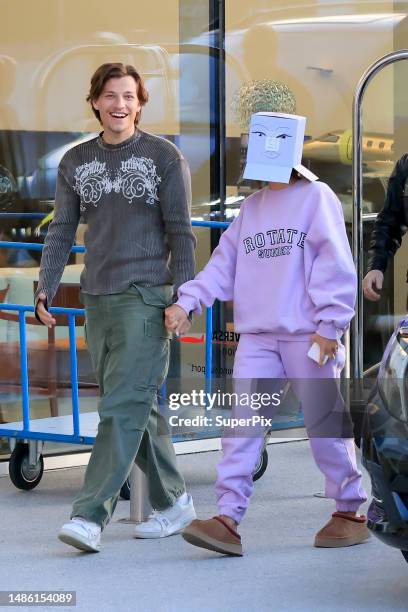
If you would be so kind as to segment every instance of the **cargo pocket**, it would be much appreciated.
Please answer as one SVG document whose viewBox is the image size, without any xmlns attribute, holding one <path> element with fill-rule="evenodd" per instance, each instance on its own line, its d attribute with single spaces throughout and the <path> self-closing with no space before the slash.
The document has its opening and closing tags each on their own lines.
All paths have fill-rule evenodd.
<svg viewBox="0 0 408 612">
<path fill-rule="evenodd" d="M 163 321 L 145 319 L 144 323 L 146 352 L 153 363 L 151 374 L 148 384 L 149 386 L 153 385 L 157 391 L 163 384 L 167 376 L 169 362 L 170 344 L 171 333 L 167 331 Z"/>
<path fill-rule="evenodd" d="M 173 285 L 163 285 L 151 287 L 143 287 L 133 282 L 132 286 L 137 290 L 143 301 L 146 305 L 155 306 L 159 307 L 164 309 L 173 303 Z"/>
<path fill-rule="evenodd" d="M 172 337 L 172 333 L 167 330 L 163 322 L 145 319 L 145 336 L 156 338 L 169 339 Z"/>
</svg>

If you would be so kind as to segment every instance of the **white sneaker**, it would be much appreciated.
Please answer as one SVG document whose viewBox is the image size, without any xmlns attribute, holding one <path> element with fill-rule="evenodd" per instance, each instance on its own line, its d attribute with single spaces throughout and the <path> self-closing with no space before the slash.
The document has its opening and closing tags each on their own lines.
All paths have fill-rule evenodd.
<svg viewBox="0 0 408 612">
<path fill-rule="evenodd" d="M 147 521 L 136 526 L 134 532 L 134 537 L 139 538 L 161 538 L 173 535 L 179 533 L 196 518 L 196 515 L 191 495 L 183 496 L 177 500 L 174 506 L 163 511 L 154 511 L 149 517 Z"/>
<path fill-rule="evenodd" d="M 100 546 L 101 527 L 97 524 L 86 520 L 80 517 L 74 517 L 69 522 L 63 525 L 58 534 L 58 538 L 63 542 L 84 551 L 93 552 L 99 552 Z"/>
</svg>

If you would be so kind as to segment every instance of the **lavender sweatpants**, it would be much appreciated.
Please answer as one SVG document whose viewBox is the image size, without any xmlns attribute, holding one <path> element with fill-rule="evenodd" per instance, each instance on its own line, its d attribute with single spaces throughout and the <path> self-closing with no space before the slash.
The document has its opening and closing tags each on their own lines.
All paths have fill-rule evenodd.
<svg viewBox="0 0 408 612">
<path fill-rule="evenodd" d="M 318 379 L 331 379 L 333 383 L 327 380 L 328 386 L 337 387 L 333 379 L 338 379 L 344 364 L 344 347 L 340 346 L 336 359 L 329 359 L 324 366 L 320 367 L 306 355 L 310 347 L 310 340 L 278 340 L 274 334 L 241 334 L 234 362 L 234 378 L 238 384 L 242 381 L 242 388 L 251 384 L 249 379 L 288 379 L 301 404 L 313 456 L 317 465 L 325 477 L 325 494 L 336 501 L 336 509 L 340 511 L 356 511 L 367 498 L 361 483 L 361 472 L 357 469 L 354 439 L 350 437 L 331 437 L 330 424 L 327 430 L 327 436 L 321 428 L 317 437 L 313 437 L 323 406 L 319 385 L 323 388 L 326 384 Z M 230 517 L 239 523 L 246 512 L 253 489 L 252 474 L 258 462 L 264 438 L 260 428 L 258 437 L 257 432 L 244 437 L 225 436 L 222 440 L 223 457 L 217 467 L 216 493 L 219 513 Z"/>
</svg>

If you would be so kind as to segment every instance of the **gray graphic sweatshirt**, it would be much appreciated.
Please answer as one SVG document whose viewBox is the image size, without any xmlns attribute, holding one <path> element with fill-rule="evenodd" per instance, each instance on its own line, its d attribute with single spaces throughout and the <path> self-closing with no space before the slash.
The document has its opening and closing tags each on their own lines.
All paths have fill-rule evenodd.
<svg viewBox="0 0 408 612">
<path fill-rule="evenodd" d="M 134 282 L 146 287 L 173 283 L 176 289 L 194 276 L 194 254 L 195 242 L 190 219 L 191 195 L 190 175 L 188 165 L 178 149 L 165 139 L 136 129 L 135 135 L 117 145 L 106 144 L 100 136 L 70 149 L 59 163 L 54 215 L 45 240 L 35 302 L 41 290 L 47 295 L 47 306 L 51 304 L 56 292 L 73 243 L 80 218 L 87 224 L 84 240 L 86 249 L 85 264 L 80 281 L 82 292 L 94 295 L 103 295 L 123 292 Z"/>
</svg>

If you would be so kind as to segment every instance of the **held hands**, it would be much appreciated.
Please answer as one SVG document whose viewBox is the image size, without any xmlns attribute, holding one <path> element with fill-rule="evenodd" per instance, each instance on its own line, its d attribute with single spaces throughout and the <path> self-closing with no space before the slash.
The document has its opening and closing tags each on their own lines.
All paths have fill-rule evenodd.
<svg viewBox="0 0 408 612">
<path fill-rule="evenodd" d="M 44 305 L 46 302 L 47 298 L 45 294 L 41 292 L 38 297 L 39 297 L 37 304 L 36 311 L 39 318 L 43 324 L 49 328 L 53 328 L 56 324 L 56 320 L 47 310 Z"/>
<path fill-rule="evenodd" d="M 376 301 L 380 300 L 381 295 L 373 290 L 381 291 L 383 284 L 384 274 L 379 270 L 371 270 L 367 274 L 363 280 L 363 291 L 364 295 L 368 300 L 372 301 Z"/>
<path fill-rule="evenodd" d="M 168 331 L 173 333 L 177 336 L 187 333 L 191 326 L 190 322 L 185 311 L 179 306 L 174 304 L 165 309 L 165 325 Z"/>
<path fill-rule="evenodd" d="M 338 340 L 329 339 L 322 337 L 316 333 L 311 336 L 311 343 L 317 343 L 320 349 L 320 353 L 319 366 L 323 366 L 324 357 L 327 355 L 329 359 L 335 359 L 337 354 L 338 346 Z"/>
</svg>

